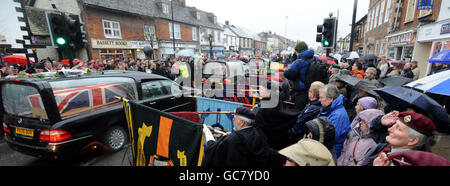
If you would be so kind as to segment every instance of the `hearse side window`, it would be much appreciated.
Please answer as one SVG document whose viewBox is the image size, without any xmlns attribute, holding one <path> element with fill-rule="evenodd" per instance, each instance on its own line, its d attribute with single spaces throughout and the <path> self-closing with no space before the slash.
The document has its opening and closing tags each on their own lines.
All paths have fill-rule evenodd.
<svg viewBox="0 0 450 186">
<path fill-rule="evenodd" d="M 13 115 L 26 117 L 40 119 L 48 119 L 42 100 L 39 93 L 37 89 L 31 86 L 10 83 L 6 83 L 1 86 L 2 95 L 2 99 L 4 111 L 9 114 Z"/>
<path fill-rule="evenodd" d="M 142 82 L 143 99 L 147 99 L 154 98 L 166 95 L 168 95 L 168 92 L 162 88 L 160 81 L 152 81 L 143 83 Z"/>
<path fill-rule="evenodd" d="M 57 104 L 57 106 L 62 118 L 75 115 L 87 111 L 109 105 L 121 103 L 115 97 L 125 97 L 131 100 L 135 100 L 138 98 L 136 85 L 133 79 L 125 77 L 101 77 L 99 78 L 86 78 L 82 79 L 58 81 L 50 82 Z"/>
<path fill-rule="evenodd" d="M 177 84 L 173 82 L 165 80 L 161 81 L 162 86 L 164 91 L 166 91 L 169 93 L 167 94 L 174 95 L 180 95 L 182 94 L 182 90 L 180 89 L 180 85 Z"/>
</svg>

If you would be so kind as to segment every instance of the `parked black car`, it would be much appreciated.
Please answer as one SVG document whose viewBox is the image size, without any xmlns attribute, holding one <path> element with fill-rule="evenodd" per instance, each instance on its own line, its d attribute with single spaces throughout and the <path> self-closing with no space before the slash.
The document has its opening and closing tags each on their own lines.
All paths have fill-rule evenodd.
<svg viewBox="0 0 450 186">
<path fill-rule="evenodd" d="M 192 111 L 195 107 L 193 98 L 175 95 L 188 91 L 172 81 L 162 76 L 138 72 L 127 73 L 117 72 L 71 78 L 55 78 L 45 79 L 29 78 L 7 79 L 0 83 L 0 102 L 2 106 L 0 110 L 6 142 L 12 149 L 26 154 L 48 159 L 62 159 L 71 158 L 92 147 L 103 146 L 113 152 L 121 150 L 128 141 L 127 125 L 122 103 L 115 96 L 124 97 L 166 112 Z"/>
</svg>

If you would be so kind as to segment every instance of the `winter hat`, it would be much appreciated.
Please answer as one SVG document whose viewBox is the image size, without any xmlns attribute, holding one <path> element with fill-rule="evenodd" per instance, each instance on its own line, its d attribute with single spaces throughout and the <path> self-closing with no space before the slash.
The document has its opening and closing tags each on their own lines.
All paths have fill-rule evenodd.
<svg viewBox="0 0 450 186">
<path fill-rule="evenodd" d="M 433 122 L 427 117 L 421 114 L 420 114 L 413 112 L 403 112 L 399 113 L 399 119 L 405 124 L 409 127 L 425 135 L 430 136 L 432 135 L 432 132 L 436 130 L 436 128 Z"/>
<path fill-rule="evenodd" d="M 291 160 L 296 162 L 299 166 L 335 166 L 334 161 L 332 155 L 328 149 L 324 145 L 319 142 L 315 140 L 309 139 L 303 139 L 298 142 L 279 151 L 279 153 L 285 156 Z"/>
<path fill-rule="evenodd" d="M 297 44 L 295 48 L 295 51 L 300 53 L 301 52 L 307 49 L 308 49 L 308 45 L 303 41 L 302 41 L 298 43 Z"/>
<path fill-rule="evenodd" d="M 360 98 L 358 101 L 360 104 L 364 109 L 364 110 L 371 109 L 376 109 L 378 104 L 376 99 L 372 97 L 362 97 L 364 98 Z"/>
<path fill-rule="evenodd" d="M 325 145 L 328 149 L 332 149 L 334 145 L 335 133 L 335 128 L 331 121 L 328 118 L 324 117 L 320 117 L 315 119 L 314 119 L 307 122 L 306 125 L 308 129 L 308 131 L 312 133 L 313 139 Z"/>
<path fill-rule="evenodd" d="M 358 114 L 358 117 L 370 126 L 372 120 L 381 115 L 385 115 L 383 114 L 385 113 L 380 110 L 376 109 L 368 109 L 363 111 Z"/>
</svg>

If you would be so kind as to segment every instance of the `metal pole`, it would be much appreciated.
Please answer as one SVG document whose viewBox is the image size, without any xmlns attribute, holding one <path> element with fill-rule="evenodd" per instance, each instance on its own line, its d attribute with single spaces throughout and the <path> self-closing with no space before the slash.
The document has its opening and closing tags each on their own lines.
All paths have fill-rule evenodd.
<svg viewBox="0 0 450 186">
<path fill-rule="evenodd" d="M 176 48 L 175 39 L 174 20 L 173 5 L 173 0 L 171 0 L 171 14 L 172 28 L 173 34 L 172 32 L 173 38 L 173 49 L 174 53 L 173 55 L 175 59 L 176 56 Z"/>
<path fill-rule="evenodd" d="M 356 19 L 357 9 L 358 0 L 354 0 L 354 7 L 353 11 L 352 26 L 351 31 L 350 46 L 349 50 L 350 52 L 353 51 L 353 44 L 355 32 L 354 33 L 355 29 L 355 23 Z"/>
</svg>

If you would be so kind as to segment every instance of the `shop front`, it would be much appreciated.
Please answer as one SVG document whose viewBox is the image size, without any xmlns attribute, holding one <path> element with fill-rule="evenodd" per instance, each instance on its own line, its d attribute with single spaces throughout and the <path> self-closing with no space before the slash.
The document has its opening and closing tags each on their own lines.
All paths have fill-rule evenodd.
<svg viewBox="0 0 450 186">
<path fill-rule="evenodd" d="M 450 20 L 446 20 L 442 21 L 420 27 L 417 33 L 417 40 L 415 53 L 414 58 L 415 60 L 419 61 L 419 64 L 422 63 L 424 73 L 420 75 L 427 76 L 432 70 L 436 64 L 429 63 L 428 61 L 431 57 L 440 52 L 444 50 L 450 50 Z"/>
<path fill-rule="evenodd" d="M 389 59 L 393 59 L 395 61 L 405 61 L 409 62 L 412 60 L 414 52 L 414 47 L 416 40 L 416 33 L 418 33 L 414 30 L 409 30 L 399 33 L 397 33 L 386 36 L 386 37 L 388 41 L 388 49 L 387 54 L 388 54 L 387 58 Z"/>
<path fill-rule="evenodd" d="M 91 39 L 92 47 L 92 53 L 94 59 L 113 59 L 117 58 L 124 59 L 145 59 L 146 57 L 143 49 L 146 47 L 152 47 L 151 43 L 147 41 L 132 41 L 120 40 L 98 39 Z M 153 44 L 153 49 L 156 50 L 158 49 L 158 45 L 155 41 Z"/>
</svg>

